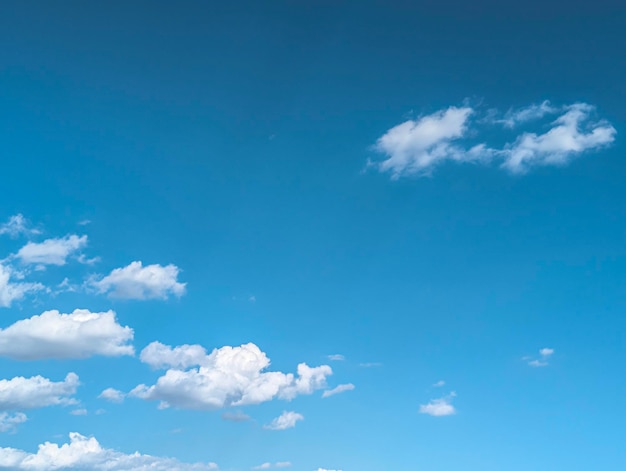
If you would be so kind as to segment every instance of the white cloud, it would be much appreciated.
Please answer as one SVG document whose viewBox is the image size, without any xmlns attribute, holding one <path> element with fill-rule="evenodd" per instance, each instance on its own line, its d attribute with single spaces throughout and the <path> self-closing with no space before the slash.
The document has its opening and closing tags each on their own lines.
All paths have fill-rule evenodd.
<svg viewBox="0 0 626 471">
<path fill-rule="evenodd" d="M 530 121 L 540 119 L 549 114 L 557 113 L 559 109 L 552 106 L 548 100 L 544 100 L 541 104 L 533 104 L 529 106 L 508 111 L 502 120 L 497 120 L 497 122 L 502 123 L 505 127 L 512 128 L 520 124 Z"/>
<path fill-rule="evenodd" d="M 344 355 L 340 354 L 330 354 L 332 355 L 328 355 L 327 358 L 332 361 L 344 361 L 345 359 Z"/>
<path fill-rule="evenodd" d="M 285 468 L 293 466 L 291 462 L 278 462 L 274 463 L 266 462 L 260 465 L 259 465 L 252 468 L 250 469 L 257 470 L 263 470 L 277 468 Z"/>
<path fill-rule="evenodd" d="M 533 133 L 524 133 L 517 138 L 514 143 L 507 145 L 504 150 L 505 160 L 502 166 L 513 173 L 524 173 L 534 166 L 565 165 L 576 156 L 586 151 L 601 148 L 613 142 L 616 132 L 615 128 L 605 121 L 590 122 L 591 115 L 595 108 L 585 103 L 577 103 L 566 107 L 566 112 L 554 121 L 550 130 L 540 135 Z"/>
<path fill-rule="evenodd" d="M 546 357 L 550 356 L 554 353 L 554 349 L 550 348 L 541 348 L 539 352 L 542 356 Z"/>
<path fill-rule="evenodd" d="M 475 161 L 485 157 L 474 149 L 467 151 L 455 145 L 455 141 L 465 136 L 468 129 L 468 120 L 474 111 L 468 107 L 450 107 L 415 120 L 409 120 L 392 128 L 379 138 L 375 146 L 376 150 L 386 155 L 387 159 L 375 164 L 381 172 L 391 172 L 393 178 L 409 175 L 428 175 L 435 166 L 447 160 L 460 161 Z"/>
<path fill-rule="evenodd" d="M 262 464 L 254 467 L 251 469 L 256 470 L 262 470 L 269 469 L 273 466 L 272 465 L 270 462 L 266 462 Z"/>
<path fill-rule="evenodd" d="M 242 412 L 224 412 L 221 416 L 223 420 L 235 422 L 243 422 L 251 420 L 250 416 Z"/>
<path fill-rule="evenodd" d="M 433 387 L 443 387 L 445 385 L 445 381 L 444 380 L 440 380 L 433 384 Z"/>
<path fill-rule="evenodd" d="M 332 389 L 324 391 L 322 395 L 322 398 L 326 398 L 346 391 L 350 391 L 355 389 L 354 385 L 350 383 L 346 384 L 342 384 Z"/>
<path fill-rule="evenodd" d="M 74 395 L 79 384 L 79 377 L 74 373 L 69 373 L 63 382 L 54 382 L 41 376 L 36 376 L 28 378 L 22 377 L 15 377 L 9 380 L 6 379 L 0 380 L 0 411 L 12 410 L 29 409 L 58 405 L 69 405 L 76 404 L 76 400 L 70 397 Z"/>
<path fill-rule="evenodd" d="M 304 416 L 298 413 L 291 411 L 284 411 L 280 416 L 272 420 L 270 424 L 264 426 L 265 429 L 272 430 L 283 430 L 295 427 L 296 423 L 304 419 Z"/>
<path fill-rule="evenodd" d="M 97 397 L 114 403 L 120 403 L 124 401 L 125 394 L 123 392 L 113 388 L 107 388 L 101 392 L 101 394 Z"/>
<path fill-rule="evenodd" d="M 56 310 L 46 311 L 41 314 L 19 321 L 4 329 L 0 329 L 0 355 L 23 360 L 31 360 L 49 358 L 86 358 L 94 355 L 115 356 L 134 354 L 134 348 L 128 344 L 133 338 L 133 331 L 129 326 L 123 327 L 116 322 L 114 311 L 95 313 L 82 309 L 76 309 L 70 314 L 63 314 Z"/>
<path fill-rule="evenodd" d="M 134 261 L 125 267 L 115 269 L 108 275 L 98 280 L 94 280 L 90 283 L 99 293 L 108 293 L 109 297 L 129 299 L 166 299 L 169 295 L 182 296 L 185 292 L 186 283 L 177 282 L 177 278 L 180 271 L 178 267 L 172 264 L 165 266 L 157 264 L 143 266 L 141 261 Z"/>
<path fill-rule="evenodd" d="M 7 412 L 2 412 L 0 415 L 0 432 L 15 432 L 17 425 L 23 423 L 27 420 L 27 416 L 20 412 L 15 413 L 11 414 Z"/>
<path fill-rule="evenodd" d="M 40 243 L 29 242 L 19 250 L 16 255 L 22 262 L 27 264 L 50 265 L 55 265 L 60 266 L 65 265 L 68 257 L 86 246 L 88 241 L 87 236 L 68 235 L 62 238 L 48 239 Z"/>
<path fill-rule="evenodd" d="M 70 413 L 71 415 L 80 416 L 87 415 L 88 412 L 87 409 L 82 408 L 80 409 L 76 409 L 71 411 Z"/>
<path fill-rule="evenodd" d="M 1 264 L 0 265 L 0 307 L 10 307 L 13 302 L 23 299 L 26 294 L 46 289 L 45 287 L 39 283 L 13 282 L 11 280 L 13 274 L 10 268 Z"/>
<path fill-rule="evenodd" d="M 297 368 L 297 375 L 264 371 L 270 364 L 270 359 L 254 344 L 250 343 L 236 347 L 227 346 L 214 350 L 209 354 L 199 354 L 205 350 L 197 345 L 188 345 L 172 348 L 156 342 L 146 347 L 139 358 L 152 366 L 170 367 L 153 386 L 138 385 L 130 394 L 143 399 L 161 401 L 161 407 L 171 406 L 190 409 L 215 409 L 232 406 L 241 406 L 269 401 L 276 398 L 289 400 L 301 394 L 309 394 L 326 386 L 326 377 L 332 374 L 332 369 L 326 365 L 313 368 L 301 362 Z M 194 365 L 198 368 L 185 369 Z"/>
<path fill-rule="evenodd" d="M 440 398 L 431 400 L 428 404 L 420 405 L 419 409 L 419 413 L 438 417 L 443 416 L 447 416 L 452 415 L 456 413 L 456 409 L 451 403 L 452 398 L 457 395 L 453 392 L 447 396 Z"/>
<path fill-rule="evenodd" d="M 525 357 L 524 358 L 527 362 L 529 366 L 536 367 L 544 367 L 549 365 L 549 357 L 554 354 L 555 350 L 551 348 L 543 348 L 539 350 L 539 358 Z"/>
<path fill-rule="evenodd" d="M 40 231 L 35 229 L 30 228 L 29 224 L 25 217 L 21 214 L 17 214 L 10 217 L 8 221 L 0 226 L 0 236 L 5 234 L 13 238 L 15 238 L 23 234 L 23 235 L 40 234 Z"/>
<path fill-rule="evenodd" d="M 343 471 L 341 470 L 334 470 L 323 468 L 318 468 L 317 471 Z"/>
<path fill-rule="evenodd" d="M 110 449 L 103 448 L 95 438 L 84 436 L 75 432 L 69 434 L 70 441 L 61 445 L 54 443 L 46 442 L 39 445 L 37 453 L 30 453 L 22 450 L 11 448 L 0 448 L 0 468 L 7 468 L 13 470 L 43 471 L 63 469 L 87 471 L 144 471 L 148 470 L 157 471 L 206 471 L 219 469 L 215 463 L 208 463 L 186 464 L 172 458 L 164 458 L 141 454 L 137 452 L 129 454 Z"/>
</svg>

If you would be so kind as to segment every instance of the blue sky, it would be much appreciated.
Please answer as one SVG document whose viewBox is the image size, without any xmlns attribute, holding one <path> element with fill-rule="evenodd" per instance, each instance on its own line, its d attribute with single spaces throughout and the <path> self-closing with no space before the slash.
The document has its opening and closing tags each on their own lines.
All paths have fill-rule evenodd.
<svg viewBox="0 0 626 471">
<path fill-rule="evenodd" d="M 626 115 L 623 96 L 626 9 L 615 2 L 534 2 L 505 6 L 498 2 L 182 2 L 116 2 L 105 4 L 67 2 L 4 2 L 0 16 L 0 225 L 0 468 L 15 470 L 73 469 L 88 470 L 211 470 L 288 469 L 297 471 L 622 469 L 626 456 L 623 445 L 626 279 L 626 166 L 622 138 Z"/>
</svg>

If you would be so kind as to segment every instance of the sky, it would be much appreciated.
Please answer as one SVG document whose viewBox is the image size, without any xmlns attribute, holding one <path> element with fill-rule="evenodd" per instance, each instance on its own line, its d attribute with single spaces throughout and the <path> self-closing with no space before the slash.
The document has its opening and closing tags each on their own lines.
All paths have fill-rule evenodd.
<svg viewBox="0 0 626 471">
<path fill-rule="evenodd" d="M 293 471 L 622 470 L 626 461 L 623 434 L 626 347 L 626 164 L 622 137 L 626 123 L 623 95 L 626 8 L 618 2 L 373 1 L 89 2 L 8 2 L 0 10 L 0 470 L 224 470 L 284 469 Z"/>
</svg>

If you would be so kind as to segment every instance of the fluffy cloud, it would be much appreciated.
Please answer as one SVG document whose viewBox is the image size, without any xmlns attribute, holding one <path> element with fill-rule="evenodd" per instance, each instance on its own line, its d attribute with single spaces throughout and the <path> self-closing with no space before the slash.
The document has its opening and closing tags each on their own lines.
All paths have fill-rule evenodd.
<svg viewBox="0 0 626 471">
<path fill-rule="evenodd" d="M 281 415 L 272 420 L 270 424 L 264 426 L 265 429 L 272 430 L 284 430 L 295 427 L 296 423 L 301 420 L 304 420 L 304 416 L 298 413 L 291 411 L 284 411 Z"/>
<path fill-rule="evenodd" d="M 431 400 L 428 404 L 420 405 L 419 409 L 419 413 L 434 416 L 436 417 L 452 415 L 456 413 L 456 409 L 451 403 L 452 398 L 457 395 L 453 392 L 447 396 L 437 399 Z"/>
<path fill-rule="evenodd" d="M 227 346 L 213 350 L 209 355 L 199 345 L 186 345 L 174 348 L 156 342 L 147 346 L 141 354 L 140 358 L 149 365 L 170 368 L 157 381 L 154 386 L 139 385 L 129 394 L 143 399 L 161 401 L 161 407 L 171 406 L 189 409 L 215 409 L 232 406 L 240 406 L 265 402 L 276 398 L 289 400 L 301 394 L 309 394 L 326 386 L 326 377 L 332 374 L 332 369 L 326 365 L 312 368 L 302 362 L 297 368 L 297 375 L 264 371 L 270 364 L 268 357 L 254 344 L 250 343 L 236 347 Z"/>
<path fill-rule="evenodd" d="M 528 365 L 534 367 L 543 367 L 548 366 L 549 362 L 549 358 L 554 354 L 555 350 L 551 348 L 543 348 L 539 350 L 539 358 L 527 357 L 522 358 L 527 361 Z"/>
<path fill-rule="evenodd" d="M 40 243 L 30 242 L 20 249 L 16 255 L 22 262 L 28 264 L 51 265 L 61 266 L 66 264 L 66 260 L 69 256 L 83 248 L 87 245 L 87 236 L 68 235 L 62 238 L 58 238 L 48 239 Z"/>
<path fill-rule="evenodd" d="M 77 401 L 69 396 L 74 395 L 79 384 L 79 377 L 74 373 L 69 373 L 63 382 L 54 382 L 41 376 L 36 376 L 28 378 L 22 377 L 15 377 L 9 380 L 4 379 L 0 381 L 0 411 L 28 409 L 57 405 L 68 405 L 75 404 Z"/>
<path fill-rule="evenodd" d="M 110 297 L 129 299 L 166 299 L 169 295 L 182 296 L 185 292 L 185 283 L 178 282 L 177 278 L 180 271 L 178 267 L 172 264 L 165 266 L 157 264 L 143 266 L 141 261 L 135 261 L 125 267 L 115 269 L 108 275 L 98 280 L 92 280 L 91 284 L 99 293 L 108 293 Z"/>
<path fill-rule="evenodd" d="M 14 432 L 17 426 L 27 420 L 27 416 L 21 412 L 11 414 L 3 411 L 0 415 L 0 432 Z"/>
<path fill-rule="evenodd" d="M 115 450 L 103 448 L 95 438 L 89 437 L 74 432 L 69 434 L 70 441 L 61 445 L 49 442 L 39 445 L 37 453 L 33 453 L 11 448 L 0 448 L 0 468 L 7 468 L 13 470 L 45 471 L 62 469 L 88 471 L 174 471 L 206 471 L 219 469 L 215 463 L 185 464 L 171 458 L 163 458 L 137 453 L 126 454 Z"/>
<path fill-rule="evenodd" d="M 113 388 L 107 388 L 101 392 L 101 394 L 97 397 L 114 403 L 120 403 L 124 401 L 125 395 L 122 391 L 117 390 Z"/>
<path fill-rule="evenodd" d="M 28 293 L 44 290 L 44 286 L 38 283 L 31 283 L 11 281 L 12 277 L 12 272 L 10 268 L 1 264 L 0 265 L 0 307 L 10 307 L 13 302 L 21 300 Z"/>
<path fill-rule="evenodd" d="M 31 228 L 26 219 L 22 214 L 17 214 L 10 217 L 8 221 L 0 226 L 0 235 L 7 235 L 12 238 L 16 238 L 20 235 L 40 234 L 40 231 Z"/>
<path fill-rule="evenodd" d="M 346 391 L 350 391 L 355 389 L 354 385 L 350 383 L 346 384 L 342 384 L 332 389 L 324 391 L 322 395 L 323 399 Z"/>
<path fill-rule="evenodd" d="M 374 149 L 387 157 L 378 163 L 369 163 L 382 172 L 389 172 L 394 179 L 404 176 L 417 175 L 429 175 L 436 166 L 445 161 L 490 163 L 496 161 L 501 163 L 501 167 L 512 173 L 521 174 L 536 166 L 555 166 L 564 165 L 580 154 L 605 147 L 615 141 L 616 129 L 605 120 L 591 120 L 596 108 L 586 103 L 577 103 L 560 107 L 556 107 L 545 101 L 534 105 L 507 112 L 503 119 L 496 119 L 492 116 L 474 122 L 474 127 L 470 130 L 470 118 L 479 113 L 471 107 L 451 107 L 423 117 L 417 120 L 409 120 L 392 128 L 379 138 Z M 499 123 L 510 129 L 556 114 L 560 114 L 550 125 L 550 129 L 543 133 L 523 132 L 503 146 L 491 146 L 486 143 L 469 146 L 467 139 L 477 134 L 479 123 Z"/>
<path fill-rule="evenodd" d="M 123 327 L 116 322 L 114 311 L 95 313 L 81 309 L 76 309 L 70 314 L 63 314 L 56 310 L 47 311 L 27 319 L 21 320 L 4 329 L 0 329 L 0 355 L 22 360 L 31 360 L 47 358 L 86 358 L 94 355 L 115 356 L 134 354 L 134 348 L 128 344 L 133 338 L 133 331 L 129 326 Z"/>
</svg>

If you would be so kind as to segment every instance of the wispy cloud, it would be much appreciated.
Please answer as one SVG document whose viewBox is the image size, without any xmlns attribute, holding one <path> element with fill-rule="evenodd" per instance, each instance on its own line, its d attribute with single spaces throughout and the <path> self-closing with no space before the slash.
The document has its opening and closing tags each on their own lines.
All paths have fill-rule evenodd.
<svg viewBox="0 0 626 471">
<path fill-rule="evenodd" d="M 322 395 L 322 398 L 326 398 L 344 392 L 354 390 L 355 388 L 354 384 L 349 383 L 347 384 L 342 384 L 332 389 L 324 391 Z"/>
<path fill-rule="evenodd" d="M 285 411 L 278 417 L 272 420 L 270 424 L 264 426 L 265 429 L 272 430 L 284 430 L 295 427 L 296 423 L 299 421 L 304 420 L 304 416 L 298 413 L 291 411 Z"/>
<path fill-rule="evenodd" d="M 327 358 L 332 361 L 344 361 L 345 359 L 344 355 L 340 354 L 330 354 L 332 355 L 327 355 Z"/>
<path fill-rule="evenodd" d="M 10 217 L 6 223 L 0 225 L 0 235 L 7 235 L 12 238 L 16 238 L 21 235 L 34 235 L 42 233 L 39 230 L 32 228 L 30 224 L 26 218 L 21 214 L 17 214 Z"/>
<path fill-rule="evenodd" d="M 555 350 L 551 348 L 543 348 L 539 350 L 539 357 L 531 357 L 527 356 L 523 358 L 529 366 L 536 367 L 544 367 L 549 365 L 549 358 L 554 354 Z"/>
<path fill-rule="evenodd" d="M 61 266 L 65 265 L 68 257 L 86 247 L 88 240 L 87 235 L 80 236 L 73 234 L 60 238 L 52 238 L 39 243 L 29 242 L 17 252 L 16 257 L 22 262 L 26 264 L 36 264 L 41 266 L 50 265 L 54 265 Z"/>
</svg>

